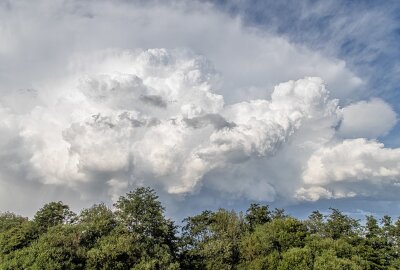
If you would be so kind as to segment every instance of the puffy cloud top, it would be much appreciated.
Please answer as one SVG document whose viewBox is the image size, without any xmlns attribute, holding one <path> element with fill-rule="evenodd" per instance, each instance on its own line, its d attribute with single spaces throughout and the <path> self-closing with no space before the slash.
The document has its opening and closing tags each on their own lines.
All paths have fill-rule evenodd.
<svg viewBox="0 0 400 270">
<path fill-rule="evenodd" d="M 339 130 L 340 135 L 346 138 L 354 138 L 361 137 L 373 139 L 386 134 L 393 128 L 397 121 L 397 117 L 396 114 L 389 104 L 380 99 L 373 99 L 369 101 L 362 101 L 352 104 L 343 108 L 343 120 Z"/>
<path fill-rule="evenodd" d="M 28 202 L 52 199 L 51 193 L 71 199 L 79 195 L 80 200 L 102 200 L 113 198 L 135 186 L 148 185 L 154 187 L 168 200 L 190 202 L 193 197 L 216 199 L 214 193 L 223 198 L 267 201 L 282 200 L 316 200 L 370 195 L 376 187 L 395 189 L 398 185 L 398 149 L 386 148 L 375 139 L 387 133 L 398 119 L 390 105 L 379 99 L 351 103 L 363 81 L 349 70 L 345 62 L 291 43 L 285 38 L 243 26 L 240 19 L 218 12 L 209 5 L 195 2 L 169 1 L 156 1 L 145 4 L 141 1 L 51 1 L 42 0 L 35 4 L 23 0 L 0 5 L 0 15 L 7 23 L 0 23 L 0 37 L 5 41 L 0 44 L 0 203 L 5 209 L 15 210 L 11 190 L 21 190 L 32 195 L 19 202 L 23 209 Z M 360 186 L 359 182 L 373 187 L 368 190 Z M 146 50 L 135 48 L 160 48 Z"/>
<path fill-rule="evenodd" d="M 17 110 L 9 97 L 4 98 L 2 110 L 4 142 L 3 149 L 8 149 L 17 134 L 21 143 L 20 150 L 5 154 L 10 160 L 24 160 L 23 168 L 32 180 L 48 184 L 61 185 L 80 190 L 81 186 L 103 186 L 113 198 L 130 186 L 155 185 L 172 194 L 189 194 L 198 190 L 215 173 L 227 170 L 237 173 L 238 180 L 246 178 L 255 185 L 237 185 L 235 180 L 222 177 L 219 184 L 211 184 L 215 189 L 259 200 L 272 200 L 277 196 L 307 200 L 355 196 L 355 192 L 348 190 L 335 190 L 331 183 L 366 179 L 377 182 L 382 178 L 390 178 L 392 183 L 399 175 L 400 156 L 397 149 L 385 149 L 382 144 L 364 139 L 348 140 L 329 146 L 334 141 L 336 129 L 340 124 L 339 135 L 350 131 L 348 126 L 354 116 L 353 110 L 381 107 L 392 113 L 391 108 L 380 100 L 373 100 L 369 103 L 359 103 L 340 109 L 337 100 L 331 99 L 322 79 L 311 77 L 279 84 L 274 89 L 269 100 L 259 99 L 225 105 L 223 96 L 214 93 L 220 84 L 220 76 L 205 58 L 182 50 L 151 49 L 144 51 L 108 51 L 90 56 L 93 65 L 85 67 L 86 75 L 73 79 L 54 103 L 44 104 L 36 94 L 30 99 L 31 105 L 24 111 Z M 299 157 L 290 157 L 295 177 L 301 173 L 303 161 L 308 159 L 301 181 L 284 184 L 285 179 L 278 174 L 274 179 L 268 171 L 256 164 L 281 162 L 298 151 Z M 297 191 L 289 191 L 289 185 L 296 187 Z M 255 165 L 257 172 L 248 172 Z M 377 124 L 365 121 L 367 126 Z M 261 193 L 257 190 L 264 186 Z M 27 91 L 27 97 L 33 94 Z"/>
<path fill-rule="evenodd" d="M 164 187 L 169 193 L 182 193 L 193 192 L 205 175 L 215 169 L 272 156 L 302 125 L 304 121 L 324 117 L 337 117 L 337 101 L 328 99 L 328 92 L 320 78 L 307 78 L 280 84 L 274 90 L 270 100 L 254 100 L 224 106 L 223 97 L 213 92 L 218 86 L 218 75 L 204 58 L 182 51 L 167 51 L 163 49 L 154 49 L 141 52 L 108 52 L 93 63 L 96 69 L 106 71 L 106 74 L 89 74 L 78 79 L 76 87 L 69 89 L 69 97 L 61 97 L 53 104 L 45 106 L 38 103 L 28 112 L 18 116 L 15 127 L 30 151 L 29 167 L 33 169 L 32 176 L 40 182 L 75 186 L 82 182 L 93 182 L 98 174 L 108 175 L 106 181 L 111 185 L 117 181 L 138 183 L 149 179 Z M 3 116 L 7 119 L 19 115 L 6 100 L 4 104 L 9 112 Z M 127 68 L 110 71 L 107 67 L 110 62 L 114 63 L 113 68 L 126 65 Z M 66 120 L 63 113 L 67 113 L 71 116 Z M 48 128 L 44 136 L 43 128 Z"/>
</svg>

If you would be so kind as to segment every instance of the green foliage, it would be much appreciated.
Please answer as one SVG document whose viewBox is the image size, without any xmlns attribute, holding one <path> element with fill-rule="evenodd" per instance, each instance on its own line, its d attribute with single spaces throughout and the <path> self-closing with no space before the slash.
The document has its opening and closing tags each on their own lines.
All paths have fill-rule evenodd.
<svg viewBox="0 0 400 270">
<path fill-rule="evenodd" d="M 33 220 L 38 226 L 41 231 L 44 231 L 51 227 L 61 224 L 73 223 L 75 214 L 69 210 L 69 206 L 65 205 L 60 201 L 58 202 L 51 202 L 43 206 L 35 215 Z"/>
<path fill-rule="evenodd" d="M 119 228 L 114 231 L 110 234 L 101 238 L 97 243 L 96 246 L 87 252 L 87 269 L 131 269 L 139 259 L 141 253 L 138 240 L 136 235 Z"/>
<path fill-rule="evenodd" d="M 80 241 L 81 237 L 81 231 L 78 226 L 70 225 L 60 225 L 52 227 L 35 242 L 29 247 L 30 256 L 34 256 L 31 263 L 30 267 L 34 269 L 44 269 L 48 270 L 65 269 L 82 269 L 85 263 L 85 249 L 81 245 Z"/>
<path fill-rule="evenodd" d="M 164 243 L 172 245 L 175 239 L 174 238 L 175 228 L 170 220 L 165 219 L 164 214 L 164 209 L 159 201 L 155 191 L 149 188 L 142 188 L 135 189 L 135 191 L 127 193 L 126 196 L 121 196 L 118 201 L 114 205 L 116 209 L 116 215 L 119 221 L 126 227 L 128 231 L 138 234 L 142 241 L 150 241 L 150 244 L 159 244 Z"/>
<path fill-rule="evenodd" d="M 316 258 L 315 260 L 314 269 L 317 270 L 360 270 L 364 269 L 361 265 L 357 265 L 357 263 L 349 259 L 344 258 L 340 258 L 335 255 L 333 251 L 329 250 Z"/>
<path fill-rule="evenodd" d="M 106 236 L 117 226 L 117 222 L 114 213 L 108 208 L 103 204 L 98 204 L 100 205 L 95 205 L 88 209 L 84 209 L 81 213 L 78 218 L 80 228 L 82 232 L 81 238 L 82 236 L 81 242 L 84 246 L 88 248 L 93 247 L 99 238 Z"/>
<path fill-rule="evenodd" d="M 0 270 L 38 270 L 77 269 L 98 270 L 102 269 L 131 270 L 176 270 L 180 269 L 263 270 L 391 270 L 400 269 L 400 218 L 395 223 L 388 215 L 379 220 L 372 216 L 367 216 L 363 227 L 359 222 L 336 209 L 332 209 L 328 216 L 314 210 L 307 220 L 302 221 L 285 214 L 284 209 L 275 209 L 272 213 L 267 205 L 251 204 L 245 214 L 221 209 L 215 212 L 207 211 L 185 219 L 179 235 L 176 225 L 164 216 L 164 209 L 153 189 L 147 188 L 139 188 L 120 197 L 114 205 L 114 211 L 103 204 L 93 205 L 76 216 L 63 202 L 52 202 L 45 205 L 37 212 L 32 220 L 7 212 L 0 214 Z"/>
<path fill-rule="evenodd" d="M 267 204 L 262 206 L 258 204 L 252 203 L 246 212 L 246 214 L 245 218 L 251 230 L 253 230 L 257 225 L 261 225 L 271 221 L 271 213 Z"/>
<path fill-rule="evenodd" d="M 307 248 L 292 248 L 282 254 L 282 260 L 281 260 L 277 269 L 280 270 L 303 270 L 312 269 L 313 265 L 313 260 L 311 252 L 311 250 Z"/>
<path fill-rule="evenodd" d="M 183 240 L 182 267 L 185 269 L 234 269 L 239 262 L 239 247 L 240 239 L 245 227 L 244 221 L 241 215 L 238 215 L 234 212 L 221 209 L 215 212 L 206 211 L 199 215 L 185 220 L 187 224 L 183 229 Z"/>
<path fill-rule="evenodd" d="M 26 247 L 34 240 L 38 237 L 38 229 L 35 223 L 30 221 L 26 221 L 22 223 L 5 231 L 0 234 L 0 259 L 2 255 L 7 254 L 19 249 Z"/>
<path fill-rule="evenodd" d="M 331 208 L 331 213 L 328 217 L 328 219 L 325 225 L 326 231 L 326 235 L 334 239 L 339 239 L 337 238 L 344 237 L 353 236 L 356 234 L 355 229 L 359 226 L 358 221 L 347 216 L 343 214 L 343 213 L 336 209 Z"/>
<path fill-rule="evenodd" d="M 16 227 L 19 225 L 20 225 L 28 220 L 27 218 L 22 217 L 10 212 L 6 212 L 4 213 L 0 213 L 0 233 L 1 233 L 14 227 Z"/>
<path fill-rule="evenodd" d="M 306 227 L 307 225 L 308 231 L 312 234 L 318 234 L 322 236 L 324 235 L 326 230 L 324 221 L 324 217 L 323 214 L 318 211 L 313 211 L 309 217 L 307 221 L 305 221 Z"/>
<path fill-rule="evenodd" d="M 291 217 L 289 218 L 281 219 L 281 218 L 272 220 L 271 222 L 257 227 L 254 232 L 247 235 L 242 239 L 242 247 L 244 250 L 244 255 L 247 256 L 252 257 L 269 253 L 273 251 L 280 253 L 292 247 L 302 247 L 304 244 L 304 239 L 306 236 L 306 226 L 301 222 Z"/>
</svg>

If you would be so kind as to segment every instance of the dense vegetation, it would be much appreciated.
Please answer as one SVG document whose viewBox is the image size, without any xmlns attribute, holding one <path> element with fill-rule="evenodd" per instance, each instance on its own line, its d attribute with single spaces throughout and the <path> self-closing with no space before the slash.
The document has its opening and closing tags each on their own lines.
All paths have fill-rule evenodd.
<svg viewBox="0 0 400 270">
<path fill-rule="evenodd" d="M 215 212 L 205 211 L 198 215 L 185 219 L 180 229 L 170 220 L 165 218 L 164 210 L 154 191 L 148 188 L 140 188 L 121 197 L 115 204 L 112 211 L 103 204 L 95 205 L 77 215 L 61 202 L 52 202 L 45 205 L 37 212 L 32 220 L 8 212 L 0 214 L 0 269 L 172 269 L 290 269 L 347 270 L 366 269 L 400 269 L 400 219 L 393 223 L 390 217 L 386 216 L 379 221 L 371 216 L 366 217 L 365 225 L 335 209 L 326 217 L 316 210 L 304 221 L 289 216 L 281 209 L 270 210 L 267 205 L 251 204 L 247 212 L 243 214 L 221 209 Z"/>
</svg>

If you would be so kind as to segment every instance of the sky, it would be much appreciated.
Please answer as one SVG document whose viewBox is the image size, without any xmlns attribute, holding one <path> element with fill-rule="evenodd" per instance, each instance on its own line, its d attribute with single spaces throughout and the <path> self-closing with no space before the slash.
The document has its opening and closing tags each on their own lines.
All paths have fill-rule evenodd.
<svg viewBox="0 0 400 270">
<path fill-rule="evenodd" d="M 243 211 L 253 202 L 286 208 L 289 213 L 302 218 L 317 208 L 324 213 L 330 207 L 336 207 L 353 216 L 362 218 L 366 214 L 399 216 L 400 166 L 399 81 L 400 2 L 396 1 L 216 1 L 141 1 L 105 0 L 90 1 L 72 0 L 0 0 L 0 211 L 12 211 L 31 217 L 45 202 L 61 200 L 77 211 L 94 203 L 104 202 L 111 206 L 120 196 L 137 187 L 150 186 L 156 190 L 170 217 L 178 221 L 205 209 L 232 208 Z"/>
</svg>

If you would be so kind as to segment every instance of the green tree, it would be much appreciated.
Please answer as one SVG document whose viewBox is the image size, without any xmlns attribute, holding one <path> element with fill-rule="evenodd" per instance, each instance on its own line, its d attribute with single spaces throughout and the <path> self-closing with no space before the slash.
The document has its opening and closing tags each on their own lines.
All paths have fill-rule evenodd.
<svg viewBox="0 0 400 270">
<path fill-rule="evenodd" d="M 256 227 L 254 231 L 249 233 L 242 237 L 240 245 L 241 263 L 241 268 L 245 270 L 247 266 L 252 269 L 272 269 L 267 265 L 272 262 L 276 262 L 277 254 L 279 259 L 282 255 L 282 254 L 291 248 L 300 248 L 304 247 L 307 230 L 306 226 L 301 222 L 291 217 L 274 219 L 270 222 Z M 255 260 L 256 264 L 253 263 Z"/>
<path fill-rule="evenodd" d="M 366 237 L 369 238 L 378 237 L 380 234 L 381 230 L 378 224 L 378 221 L 372 216 L 367 216 L 366 219 L 366 227 L 365 225 L 366 233 Z"/>
<path fill-rule="evenodd" d="M 26 221 L 16 226 L 11 228 L 4 232 L 0 233 L 0 259 L 2 255 L 7 254 L 22 248 L 26 247 L 33 241 L 38 238 L 39 234 L 36 224 L 30 221 Z"/>
<path fill-rule="evenodd" d="M 85 265 L 86 251 L 80 244 L 81 232 L 77 226 L 67 224 L 69 225 L 59 225 L 51 227 L 47 232 L 40 236 L 38 240 L 28 247 L 27 251 L 28 257 L 23 259 L 25 262 L 24 269 L 41 269 L 45 270 L 72 269 L 83 269 L 84 265 Z"/>
<path fill-rule="evenodd" d="M 318 256 L 315 260 L 314 269 L 317 270 L 361 270 L 365 268 L 359 265 L 355 262 L 349 259 L 338 258 L 332 250 L 329 250 L 325 252 L 320 256 Z"/>
<path fill-rule="evenodd" d="M 317 234 L 321 236 L 324 236 L 325 234 L 325 229 L 326 231 L 325 225 L 324 218 L 323 214 L 318 211 L 313 211 L 309 216 L 305 223 L 307 227 L 309 232 L 312 234 Z"/>
<path fill-rule="evenodd" d="M 283 253 L 282 256 L 282 260 L 281 260 L 277 269 L 280 270 L 303 270 L 312 269 L 313 267 L 313 260 L 311 252 L 312 251 L 307 248 L 292 248 Z"/>
<path fill-rule="evenodd" d="M 93 270 L 98 269 L 116 269 L 114 270 L 131 269 L 140 260 L 142 251 L 140 246 L 139 237 L 134 233 L 126 231 L 123 227 L 115 230 L 110 234 L 105 236 L 98 240 L 95 246 L 87 252 L 87 269 Z"/>
<path fill-rule="evenodd" d="M 253 230 L 257 225 L 261 225 L 271 221 L 271 213 L 268 205 L 262 205 L 262 206 L 258 204 L 252 203 L 248 209 L 247 209 L 245 218 L 251 230 Z"/>
<path fill-rule="evenodd" d="M 5 213 L 0 213 L 0 233 L 4 232 L 5 231 L 14 227 L 16 227 L 27 221 L 28 219 L 21 216 L 19 216 L 11 212 L 3 212 Z"/>
<path fill-rule="evenodd" d="M 33 220 L 38 226 L 41 231 L 45 231 L 49 228 L 61 224 L 67 224 L 73 222 L 76 214 L 72 212 L 69 208 L 69 206 L 64 204 L 60 201 L 58 202 L 51 202 L 44 205 L 35 215 Z"/>
<path fill-rule="evenodd" d="M 174 240 L 174 226 L 172 226 L 172 221 L 168 220 L 164 217 L 164 208 L 158 200 L 158 197 L 153 189 L 141 187 L 132 192 L 127 193 L 126 196 L 121 196 L 118 201 L 114 205 L 116 208 L 116 215 L 119 221 L 124 224 L 128 231 L 137 233 L 146 238 L 158 243 L 168 243 Z"/>
<path fill-rule="evenodd" d="M 102 204 L 94 205 L 91 208 L 82 210 L 78 218 L 78 222 L 80 229 L 81 227 L 82 235 L 81 243 L 85 246 L 89 248 L 93 246 L 100 237 L 106 236 L 117 226 L 117 222 L 114 214 L 106 205 Z"/>
<path fill-rule="evenodd" d="M 326 230 L 327 236 L 328 236 L 334 239 L 337 239 L 341 237 L 349 237 L 353 236 L 357 234 L 356 229 L 358 229 L 359 225 L 358 221 L 345 215 L 340 211 L 337 209 L 331 208 L 331 213 L 328 217 L 326 224 Z"/>
<path fill-rule="evenodd" d="M 149 188 L 138 188 L 121 197 L 114 205 L 116 210 L 112 210 L 102 203 L 83 210 L 77 217 L 63 202 L 52 202 L 45 205 L 36 213 L 32 221 L 10 212 L 0 213 L 0 269 L 8 270 L 71 269 L 176 270 L 180 269 L 265 270 L 305 269 L 320 270 L 391 270 L 400 269 L 400 218 L 394 224 L 389 216 L 384 216 L 380 222 L 373 216 L 366 217 L 365 225 L 361 226 L 358 221 L 335 209 L 326 217 L 316 210 L 304 222 L 284 214 L 283 209 L 276 209 L 271 213 L 268 207 L 257 204 L 251 204 L 245 215 L 223 209 L 214 212 L 206 211 L 183 220 L 182 234 L 177 237 L 177 228 L 173 222 L 165 217 L 163 207 L 154 191 Z"/>
<path fill-rule="evenodd" d="M 180 258 L 181 264 L 183 269 L 205 269 L 205 261 L 201 252 L 202 246 L 209 241 L 213 237 L 213 233 L 211 229 L 211 224 L 213 221 L 212 217 L 214 213 L 210 211 L 203 211 L 201 214 L 186 218 L 183 221 L 184 225 L 182 229 L 182 237 L 180 242 L 181 250 Z"/>
<path fill-rule="evenodd" d="M 392 245 L 384 235 L 384 231 L 379 227 L 378 222 L 373 216 L 366 216 L 365 235 L 365 239 L 363 239 L 362 244 L 358 248 L 360 251 L 360 255 L 364 258 L 367 263 L 367 269 L 386 269 L 390 266 L 391 262 L 396 255 L 393 249 L 392 250 Z"/>
<path fill-rule="evenodd" d="M 229 211 L 221 209 L 214 213 L 207 211 L 197 216 L 191 218 L 185 219 L 186 223 L 183 229 L 183 240 L 184 244 L 183 248 L 182 259 L 184 263 L 182 265 L 184 269 L 235 269 L 240 260 L 239 251 L 239 243 L 245 227 L 244 219 L 233 211 Z"/>
<path fill-rule="evenodd" d="M 271 216 L 271 218 L 274 219 L 282 219 L 288 217 L 286 214 L 284 209 L 280 208 L 276 208 L 272 211 Z"/>
<path fill-rule="evenodd" d="M 153 189 L 141 187 L 120 197 L 118 201 L 114 205 L 116 209 L 116 215 L 117 221 L 121 223 L 127 231 L 136 237 L 136 242 L 140 243 L 143 253 L 140 261 L 145 261 L 148 266 L 150 261 L 158 267 L 169 265 L 174 265 L 177 260 L 177 246 L 176 227 L 172 221 L 164 217 L 164 208 L 158 199 L 158 197 Z M 163 255 L 158 257 L 159 253 Z"/>
</svg>

